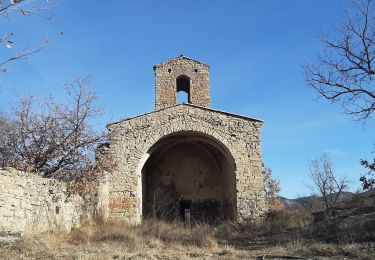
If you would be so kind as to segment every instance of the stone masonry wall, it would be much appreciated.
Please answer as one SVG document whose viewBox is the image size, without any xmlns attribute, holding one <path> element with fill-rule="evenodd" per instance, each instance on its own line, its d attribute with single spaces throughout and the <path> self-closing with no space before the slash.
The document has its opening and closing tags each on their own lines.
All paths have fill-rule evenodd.
<svg viewBox="0 0 375 260">
<path fill-rule="evenodd" d="M 190 103 L 200 106 L 206 107 L 210 107 L 209 67 L 209 66 L 183 56 L 181 56 L 155 66 L 154 66 L 156 85 L 155 83 L 156 101 L 155 106 L 157 110 L 176 105 L 176 81 L 177 77 L 182 75 L 187 76 L 190 80 Z"/>
<path fill-rule="evenodd" d="M 235 175 L 236 185 L 236 219 L 240 221 L 255 220 L 264 214 L 268 209 L 264 194 L 264 181 L 262 171 L 261 146 L 261 121 L 192 105 L 183 104 L 108 125 L 110 132 L 110 140 L 109 155 L 117 164 L 118 168 L 109 177 L 109 201 L 108 206 L 110 219 L 118 217 L 127 220 L 132 223 L 139 223 L 142 216 L 142 181 L 141 170 L 148 157 L 148 150 L 159 140 L 175 133 L 198 133 L 224 146 L 233 157 L 236 169 Z"/>
<path fill-rule="evenodd" d="M 11 168 L 0 169 L 0 236 L 19 236 L 28 231 L 43 231 L 51 229 L 60 229 L 68 231 L 80 225 L 80 217 L 83 213 L 81 208 L 84 204 L 84 199 L 77 195 L 71 196 L 67 194 L 66 184 L 55 180 L 47 179 L 41 177 L 34 174 L 25 173 Z"/>
</svg>

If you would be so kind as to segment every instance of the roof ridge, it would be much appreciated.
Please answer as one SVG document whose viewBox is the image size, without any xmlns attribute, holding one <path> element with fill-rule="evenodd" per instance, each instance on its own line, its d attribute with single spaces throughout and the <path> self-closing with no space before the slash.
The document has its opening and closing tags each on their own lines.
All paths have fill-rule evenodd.
<svg viewBox="0 0 375 260">
<path fill-rule="evenodd" d="M 190 60 L 203 65 L 209 67 L 210 67 L 209 65 L 199 61 L 195 59 L 193 59 L 187 56 L 183 55 L 178 55 L 180 56 L 177 56 L 173 58 L 167 60 L 163 62 L 157 64 L 153 66 L 154 70 L 158 67 L 159 67 L 173 60 L 181 59 L 185 59 Z"/>
<path fill-rule="evenodd" d="M 264 121 L 259 119 L 246 116 L 232 113 L 221 110 L 214 109 L 206 107 L 196 105 L 189 103 L 180 103 L 182 104 L 177 104 L 173 106 L 168 107 L 158 110 L 151 111 L 149 112 L 134 116 L 122 119 L 119 120 L 111 123 L 109 123 L 105 126 L 109 127 L 108 126 L 116 124 L 133 119 L 143 116 L 158 112 L 169 109 L 174 107 L 181 106 L 187 106 L 194 107 L 202 109 L 232 116 L 240 118 L 247 120 L 258 121 L 256 122 L 261 122 L 263 123 Z"/>
</svg>

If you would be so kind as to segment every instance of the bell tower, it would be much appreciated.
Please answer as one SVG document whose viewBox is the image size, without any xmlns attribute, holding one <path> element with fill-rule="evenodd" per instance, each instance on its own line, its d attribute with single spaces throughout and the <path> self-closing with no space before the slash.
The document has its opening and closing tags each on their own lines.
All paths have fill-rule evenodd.
<svg viewBox="0 0 375 260">
<path fill-rule="evenodd" d="M 209 74 L 209 66 L 182 55 L 175 58 L 173 58 L 167 61 L 154 66 L 155 80 L 155 110 L 158 110 L 173 106 L 177 104 L 177 93 L 181 91 L 185 92 L 187 95 L 187 103 L 193 104 L 199 106 L 206 107 L 210 107 L 210 97 Z"/>
</svg>

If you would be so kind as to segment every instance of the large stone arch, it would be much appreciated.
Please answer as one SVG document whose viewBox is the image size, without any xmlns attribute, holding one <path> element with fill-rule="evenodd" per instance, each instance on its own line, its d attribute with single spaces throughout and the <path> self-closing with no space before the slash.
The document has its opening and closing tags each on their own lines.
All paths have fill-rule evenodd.
<svg viewBox="0 0 375 260">
<path fill-rule="evenodd" d="M 155 217 L 157 212 L 161 217 L 162 214 L 167 213 L 163 218 L 179 217 L 178 210 L 182 214 L 182 207 L 187 207 L 190 215 L 190 210 L 193 219 L 207 220 L 213 222 L 220 219 L 226 219 L 235 220 L 237 212 L 236 181 L 236 162 L 231 151 L 223 142 L 217 139 L 224 139 L 217 133 L 211 130 L 209 135 L 208 131 L 192 130 L 183 126 L 184 130 L 175 131 L 172 129 L 161 131 L 167 133 L 157 139 L 155 143 L 148 148 L 146 153 L 141 157 L 137 169 L 138 183 L 137 192 L 141 201 L 140 215 Z M 162 188 L 158 192 L 169 193 L 168 198 L 162 198 L 163 202 L 158 204 L 162 195 L 147 190 L 155 191 L 159 184 Z M 178 152 L 185 152 L 177 163 L 174 159 Z M 160 160 L 167 157 L 173 161 L 164 161 L 164 170 L 160 163 Z M 186 151 L 190 152 L 194 151 L 194 156 L 186 157 Z M 160 175 L 163 170 L 168 172 L 164 179 Z M 159 204 L 164 204 L 167 200 L 167 204 L 162 210 Z M 161 184 L 159 181 L 166 181 L 168 185 Z M 146 176 L 151 179 L 147 183 Z M 153 175 L 148 172 L 158 172 Z M 150 201 L 150 195 L 155 197 Z M 179 197 L 172 197 L 171 193 Z M 177 175 L 173 170 L 178 170 Z M 216 188 L 216 192 L 211 190 Z M 184 203 L 189 205 L 182 206 Z M 171 201 L 174 201 L 172 206 Z"/>
<path fill-rule="evenodd" d="M 176 120 L 170 121 L 170 123 L 158 127 L 145 143 L 145 144 L 141 149 L 143 153 L 146 153 L 156 142 L 165 137 L 172 134 L 180 132 L 194 132 L 202 134 L 212 138 L 216 140 L 224 146 L 222 147 L 226 147 L 231 154 L 235 157 L 235 150 L 230 141 L 227 140 L 224 135 L 218 132 L 213 125 L 202 121 L 198 122 L 200 123 L 194 122 L 185 122 L 184 119 L 186 118 L 179 118 Z"/>
</svg>

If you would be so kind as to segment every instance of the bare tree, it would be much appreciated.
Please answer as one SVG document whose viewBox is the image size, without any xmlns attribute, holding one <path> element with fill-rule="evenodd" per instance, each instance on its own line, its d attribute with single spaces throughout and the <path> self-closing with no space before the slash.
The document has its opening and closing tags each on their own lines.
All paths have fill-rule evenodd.
<svg viewBox="0 0 375 260">
<path fill-rule="evenodd" d="M 263 167 L 263 171 L 265 187 L 265 191 L 266 197 L 271 198 L 277 197 L 279 192 L 281 191 L 280 181 L 272 176 L 272 169 L 267 167 Z"/>
<path fill-rule="evenodd" d="M 39 42 L 25 45 L 21 47 L 17 47 L 17 40 L 16 36 L 13 32 L 3 29 L 0 33 L 0 47 L 5 48 L 9 50 L 8 52 L 1 52 L 0 59 L 0 70 L 3 72 L 7 72 L 10 70 L 5 66 L 9 63 L 16 60 L 24 59 L 28 58 L 34 54 L 40 52 L 44 48 L 48 41 L 47 39 L 43 40 Z M 0 18 L 3 22 L 7 20 L 10 21 L 14 15 L 31 16 L 37 16 L 46 19 L 50 20 L 52 16 L 49 10 L 50 1 L 45 1 L 39 0 L 35 1 L 29 0 L 0 0 Z"/>
<path fill-rule="evenodd" d="M 92 178 L 97 171 L 98 165 L 95 160 L 95 150 L 98 144 L 106 141 L 106 134 L 95 130 L 90 123 L 102 113 L 102 109 L 96 105 L 97 95 L 92 91 L 90 78 L 76 79 L 66 84 L 65 89 L 68 99 L 67 103 L 58 103 L 51 98 L 37 107 L 33 98 L 22 99 L 16 107 L 11 116 L 0 124 L 1 147 L 0 152 L 1 166 L 10 166 L 22 170 L 34 172 L 46 177 L 51 177 L 66 180 L 72 180 Z"/>
<path fill-rule="evenodd" d="M 279 210 L 283 208 L 283 204 L 280 199 L 278 195 L 278 194 L 281 190 L 281 186 L 279 180 L 273 177 L 272 173 L 272 169 L 268 167 L 263 167 L 264 185 L 264 192 L 265 190 L 266 199 L 269 205 L 271 211 Z"/>
<path fill-rule="evenodd" d="M 0 167 L 6 164 L 7 161 L 12 157 L 11 152 L 9 148 L 7 136 L 2 134 L 3 133 L 7 131 L 6 129 L 9 127 L 7 118 L 3 115 L 2 114 L 1 110 L 0 113 Z"/>
<path fill-rule="evenodd" d="M 318 92 L 319 96 L 331 102 L 341 102 L 345 112 L 358 120 L 365 120 L 370 118 L 375 109 L 375 85 L 374 81 L 375 71 L 374 63 L 375 57 L 375 22 L 373 0 L 361 0 L 359 1 L 353 1 L 355 6 L 355 13 L 348 12 L 344 21 L 336 30 L 338 34 L 337 40 L 323 36 L 321 38 L 324 47 L 323 51 L 319 54 L 315 63 L 304 64 L 306 84 Z"/>
<path fill-rule="evenodd" d="M 324 153 L 321 157 L 309 161 L 309 175 L 311 182 L 313 183 L 307 186 L 313 191 L 315 195 L 322 197 L 327 211 L 331 210 L 333 206 L 337 205 L 340 196 L 348 187 L 349 182 L 346 177 L 339 178 L 333 171 L 333 166 L 328 154 Z"/>
<path fill-rule="evenodd" d="M 374 158 L 373 162 L 366 160 L 361 160 L 361 164 L 367 168 L 368 170 L 367 174 L 361 176 L 360 181 L 362 182 L 362 186 L 364 190 L 369 189 L 371 189 L 375 187 L 375 160 Z M 373 152 L 374 154 L 375 152 L 375 151 Z"/>
</svg>

